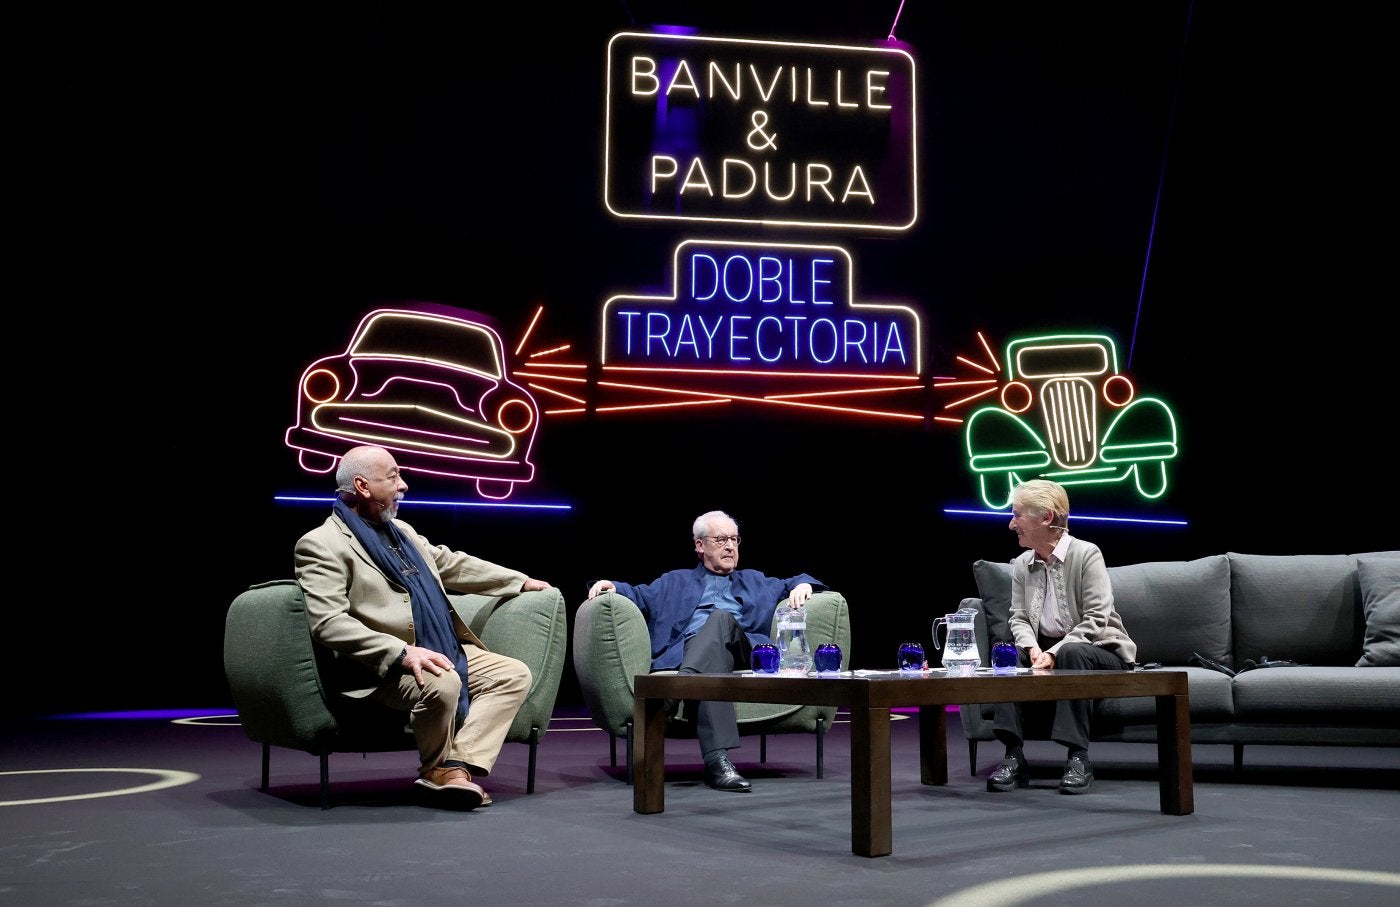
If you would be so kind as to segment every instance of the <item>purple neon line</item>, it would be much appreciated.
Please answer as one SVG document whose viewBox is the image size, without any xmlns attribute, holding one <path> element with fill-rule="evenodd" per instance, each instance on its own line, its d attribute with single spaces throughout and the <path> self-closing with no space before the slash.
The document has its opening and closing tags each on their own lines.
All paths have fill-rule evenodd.
<svg viewBox="0 0 1400 907">
<path fill-rule="evenodd" d="M 1160 207 L 1161 196 L 1165 177 L 1170 139 L 1173 133 L 1176 110 L 1179 96 L 1186 44 L 1188 40 L 1194 2 L 1188 4 L 1188 10 L 1170 108 L 1166 135 L 1164 139 L 1164 145 L 1147 246 L 1145 254 L 1135 316 L 1125 368 L 1130 371 L 1138 329 L 1142 315 L 1143 300 Z"/>
<path fill-rule="evenodd" d="M 237 710 L 231 706 L 218 709 L 173 709 L 96 712 L 64 714 L 49 716 L 53 720 L 142 720 L 151 719 L 168 720 L 184 718 L 237 716 Z"/>
<path fill-rule="evenodd" d="M 895 32 L 904 4 L 904 0 L 900 0 L 900 2 L 886 40 L 896 40 Z"/>
</svg>

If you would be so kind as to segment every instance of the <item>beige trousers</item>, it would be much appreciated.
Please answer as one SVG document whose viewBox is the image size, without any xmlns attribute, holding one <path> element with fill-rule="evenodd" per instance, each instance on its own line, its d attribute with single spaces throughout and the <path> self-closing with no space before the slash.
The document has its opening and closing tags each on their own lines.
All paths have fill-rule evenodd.
<svg viewBox="0 0 1400 907">
<path fill-rule="evenodd" d="M 467 717 L 454 735 L 453 727 L 462 681 L 455 670 L 436 675 L 424 671 L 424 686 L 420 689 L 414 676 L 407 672 L 380 687 L 371 695 L 374 700 L 395 709 L 408 711 L 420 754 L 420 775 L 450 759 L 467 763 L 473 776 L 490 774 L 512 723 L 532 686 L 532 676 L 528 665 L 516 659 L 464 643 L 462 647 L 468 659 L 468 688 L 470 703 Z"/>
</svg>

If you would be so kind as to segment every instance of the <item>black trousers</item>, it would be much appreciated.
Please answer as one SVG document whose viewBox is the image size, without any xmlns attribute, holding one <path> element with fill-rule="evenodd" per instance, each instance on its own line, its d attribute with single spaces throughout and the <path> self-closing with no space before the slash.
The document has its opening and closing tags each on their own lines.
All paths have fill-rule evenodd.
<svg viewBox="0 0 1400 907">
<path fill-rule="evenodd" d="M 686 641 L 679 673 L 720 673 L 750 666 L 752 645 L 732 613 L 715 608 L 706 622 L 695 635 Z M 733 749 L 740 745 L 735 704 L 731 702 L 687 701 L 685 711 L 686 716 L 694 716 L 695 730 L 702 754 L 718 749 Z"/>
<path fill-rule="evenodd" d="M 1020 746 L 1027 735 L 1038 739 L 1046 737 L 1069 748 L 1088 748 L 1094 700 L 1061 700 L 1052 702 L 1000 703 L 996 704 L 993 728 L 995 736 L 1010 749 Z M 1056 669 L 1075 670 L 1123 670 L 1129 666 L 1114 653 L 1103 648 L 1084 643 L 1066 643 L 1056 651 Z M 1024 667 L 1029 665 L 1028 653 L 1023 648 L 1019 653 L 1019 664 Z M 1039 645 L 1044 650 L 1058 640 L 1041 638 Z"/>
</svg>

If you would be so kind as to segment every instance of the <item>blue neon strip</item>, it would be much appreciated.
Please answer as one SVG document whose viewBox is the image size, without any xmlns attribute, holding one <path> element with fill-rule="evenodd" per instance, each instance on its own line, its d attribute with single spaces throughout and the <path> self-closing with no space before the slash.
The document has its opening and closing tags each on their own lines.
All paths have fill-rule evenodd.
<svg viewBox="0 0 1400 907">
<path fill-rule="evenodd" d="M 1074 513 L 1070 518 L 1075 521 L 1089 521 L 1170 526 L 1188 526 L 1187 520 L 1155 519 L 1086 515 Z M 945 508 L 944 512 L 948 514 L 973 516 L 996 517 L 1009 520 L 1011 515 L 1010 511 L 966 510 L 953 508 Z"/>
<path fill-rule="evenodd" d="M 231 706 L 211 709 L 178 709 L 144 710 L 74 713 L 49 716 L 52 720 L 168 720 L 184 718 L 236 715 L 237 711 Z"/>
</svg>

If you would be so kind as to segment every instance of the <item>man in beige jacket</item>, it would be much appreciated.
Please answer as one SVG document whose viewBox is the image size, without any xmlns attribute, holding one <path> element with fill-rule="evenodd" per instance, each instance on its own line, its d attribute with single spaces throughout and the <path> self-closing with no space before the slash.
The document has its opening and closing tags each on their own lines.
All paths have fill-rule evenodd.
<svg viewBox="0 0 1400 907">
<path fill-rule="evenodd" d="M 462 552 L 434 545 L 395 515 L 408 488 L 391 453 L 382 447 L 360 446 L 345 453 L 336 472 L 337 500 L 326 522 L 302 536 L 295 546 L 295 576 L 304 590 L 306 614 L 313 639 L 333 652 L 332 683 L 339 695 L 373 700 L 408 713 L 421 756 L 417 785 L 439 804 L 470 810 L 493 802 L 475 779 L 489 775 L 512 722 L 529 691 L 532 678 L 527 664 L 488 650 L 452 609 L 445 590 L 500 596 L 550 588 L 550 584 Z"/>
</svg>

